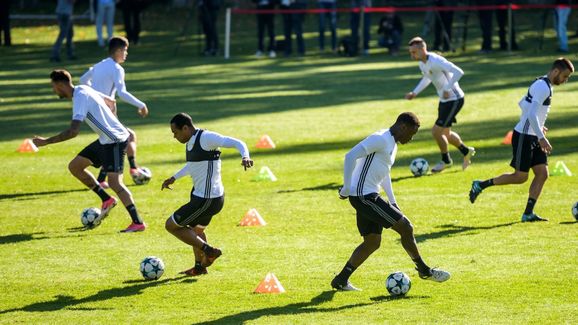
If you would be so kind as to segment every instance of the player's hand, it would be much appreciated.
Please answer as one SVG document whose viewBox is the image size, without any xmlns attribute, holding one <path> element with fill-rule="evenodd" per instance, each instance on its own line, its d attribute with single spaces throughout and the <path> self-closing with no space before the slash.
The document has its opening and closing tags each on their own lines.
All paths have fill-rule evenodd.
<svg viewBox="0 0 578 325">
<path fill-rule="evenodd" d="M 44 146 L 48 144 L 48 143 L 44 137 L 35 136 L 32 140 L 33 143 L 38 147 Z"/>
<path fill-rule="evenodd" d="M 248 157 L 243 157 L 242 160 L 241 164 L 246 172 L 247 168 L 251 168 L 254 164 L 253 160 L 252 160 Z"/>
<path fill-rule="evenodd" d="M 545 138 L 541 138 L 543 139 L 539 139 L 539 143 L 542 151 L 548 155 L 552 152 L 552 147 L 548 140 Z"/>
<path fill-rule="evenodd" d="M 405 99 L 410 100 L 411 100 L 417 96 L 417 94 L 413 92 L 410 92 L 405 95 Z"/>
<path fill-rule="evenodd" d="M 171 178 L 165 180 L 162 184 L 161 189 L 161 191 L 166 188 L 170 190 L 172 190 L 173 189 L 169 186 L 172 184 L 177 180 L 173 177 L 169 177 Z"/>
<path fill-rule="evenodd" d="M 442 95 L 444 99 L 448 99 L 450 96 L 450 92 L 446 90 L 444 90 L 442 94 Z"/>
<path fill-rule="evenodd" d="M 548 128 L 544 126 L 542 129 L 543 134 L 546 135 L 548 131 Z"/>
<path fill-rule="evenodd" d="M 343 187 L 339 187 L 338 190 L 338 194 L 340 199 L 343 200 L 347 199 L 348 198 L 348 194 L 344 193 L 342 193 L 342 191 Z"/>
<path fill-rule="evenodd" d="M 114 114 L 116 111 L 116 100 L 113 99 L 108 97 L 103 97 L 105 103 Z"/>
<path fill-rule="evenodd" d="M 145 118 L 144 117 L 148 116 L 149 112 L 147 107 L 146 105 L 138 109 L 138 113 L 141 117 Z"/>
</svg>

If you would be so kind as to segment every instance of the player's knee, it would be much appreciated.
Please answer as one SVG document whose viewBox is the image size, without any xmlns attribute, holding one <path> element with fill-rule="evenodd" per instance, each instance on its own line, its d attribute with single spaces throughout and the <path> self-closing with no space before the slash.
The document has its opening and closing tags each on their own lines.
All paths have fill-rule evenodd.
<svg viewBox="0 0 578 325">
<path fill-rule="evenodd" d="M 129 133 L 129 136 L 128 141 L 131 142 L 135 142 L 137 141 L 137 137 L 135 132 L 131 129 L 128 129 Z"/>
<path fill-rule="evenodd" d="M 403 236 L 413 236 L 413 233 L 414 229 L 413 225 L 407 218 L 403 217 L 399 222 L 400 235 Z"/>
<path fill-rule="evenodd" d="M 375 251 L 375 250 L 379 249 L 381 242 L 381 236 L 371 236 L 371 235 L 364 238 L 364 243 L 365 247 L 371 251 Z"/>
<path fill-rule="evenodd" d="M 514 175 L 514 182 L 518 184 L 521 184 L 526 182 L 528 178 L 528 173 L 518 172 L 517 171 Z"/>
</svg>

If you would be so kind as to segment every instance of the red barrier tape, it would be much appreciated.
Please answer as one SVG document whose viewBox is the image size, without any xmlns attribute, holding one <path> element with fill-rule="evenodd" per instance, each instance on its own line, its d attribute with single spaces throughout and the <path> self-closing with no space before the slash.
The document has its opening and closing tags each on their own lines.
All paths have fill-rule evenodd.
<svg viewBox="0 0 578 325">
<path fill-rule="evenodd" d="M 392 12 L 416 12 L 439 11 L 459 11 L 482 10 L 507 10 L 509 6 L 507 5 L 484 5 L 482 6 L 456 6 L 438 7 L 434 6 L 426 7 L 382 7 L 364 8 L 364 12 L 369 13 L 379 12 L 383 13 Z M 316 14 L 334 12 L 350 12 L 359 13 L 362 8 L 350 8 L 324 9 L 247 9 L 233 8 L 231 13 L 238 14 L 280 14 L 307 13 Z M 511 4 L 512 10 L 537 9 L 571 8 L 578 8 L 578 5 L 565 5 L 543 4 L 529 4 L 525 5 Z"/>
</svg>

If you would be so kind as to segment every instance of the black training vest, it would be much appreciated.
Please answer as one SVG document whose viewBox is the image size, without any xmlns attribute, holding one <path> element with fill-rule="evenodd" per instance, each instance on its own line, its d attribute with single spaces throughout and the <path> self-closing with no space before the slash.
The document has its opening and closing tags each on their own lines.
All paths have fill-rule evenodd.
<svg viewBox="0 0 578 325">
<path fill-rule="evenodd" d="M 551 105 L 552 91 L 552 87 L 548 78 L 546 77 L 540 77 L 535 79 L 537 80 L 533 81 L 535 82 L 539 80 L 544 80 L 548 86 L 550 91 L 550 93 L 549 95 L 542 104 L 543 106 L 547 106 Z M 530 103 L 532 102 L 532 98 L 534 97 L 530 94 L 530 90 L 528 88 L 527 96 L 526 94 L 525 100 Z"/>
<path fill-rule="evenodd" d="M 215 150 L 207 151 L 202 148 L 200 144 L 200 139 L 202 134 L 204 130 L 198 129 L 196 133 L 196 138 L 193 146 L 190 152 L 185 145 L 186 151 L 186 160 L 191 162 L 210 161 L 219 160 L 221 152 L 219 150 Z"/>
</svg>

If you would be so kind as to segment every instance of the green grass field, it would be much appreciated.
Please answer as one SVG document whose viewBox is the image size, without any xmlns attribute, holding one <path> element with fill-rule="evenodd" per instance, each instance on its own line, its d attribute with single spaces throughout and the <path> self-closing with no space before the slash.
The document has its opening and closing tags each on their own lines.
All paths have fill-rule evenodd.
<svg viewBox="0 0 578 325">
<path fill-rule="evenodd" d="M 569 211 L 576 198 L 577 177 L 550 177 L 535 210 L 551 221 L 547 223 L 520 224 L 529 184 L 488 189 L 473 206 L 466 197 L 472 180 L 484 179 L 510 171 L 511 148 L 499 143 L 520 117 L 517 103 L 534 77 L 544 74 L 556 55 L 549 52 L 498 53 L 480 57 L 472 51 L 449 57 L 466 71 L 461 83 L 467 101 L 455 127 L 467 144 L 478 148 L 474 163 L 465 173 L 457 167 L 438 175 L 413 178 L 407 165 L 416 157 L 425 157 L 433 166 L 440 157 L 429 130 L 436 116 L 437 100 L 432 86 L 411 103 L 402 98 L 419 80 L 419 68 L 404 55 L 392 58 L 379 51 L 367 57 L 343 58 L 313 53 L 301 59 L 254 60 L 252 47 L 234 47 L 234 58 L 228 61 L 218 58 L 198 58 L 189 38 L 174 56 L 176 32 L 169 21 L 152 32 L 145 32 L 143 44 L 130 49 L 126 68 L 129 90 L 148 104 L 152 115 L 141 120 L 130 105 L 119 103 L 120 118 L 139 135 L 138 162 L 154 171 L 153 181 L 145 186 L 130 186 L 139 210 L 149 227 L 143 234 L 118 234 L 129 222 L 128 213 L 119 205 L 99 228 L 82 232 L 79 217 L 82 208 L 99 205 L 98 198 L 67 172 L 67 163 L 96 136 L 86 127 L 74 140 L 45 147 L 33 155 L 15 152 L 22 139 L 37 135 L 50 136 L 69 126 L 72 103 L 59 100 L 51 91 L 48 76 L 53 68 L 66 67 L 76 80 L 85 69 L 105 56 L 97 47 L 92 26 L 77 26 L 79 61 L 48 64 L 49 49 L 57 31 L 52 26 L 14 27 L 14 48 L 0 48 L 0 234 L 0 323 L 87 323 L 334 324 L 338 323 L 573 324 L 578 321 L 578 269 L 576 259 L 578 227 Z M 419 279 L 395 232 L 384 231 L 382 246 L 350 279 L 364 291 L 356 293 L 335 293 L 328 284 L 360 241 L 355 224 L 354 210 L 337 196 L 345 153 L 368 134 L 391 125 L 397 115 L 405 110 L 417 113 L 423 127 L 410 144 L 400 147 L 392 175 L 399 204 L 415 226 L 416 237 L 425 261 L 450 271 L 453 277 L 443 285 Z M 225 252 L 204 277 L 186 278 L 177 274 L 193 264 L 192 251 L 164 230 L 165 219 L 187 199 L 192 183 L 187 179 L 178 180 L 173 191 L 160 191 L 161 183 L 184 165 L 184 147 L 172 138 L 168 122 L 176 112 L 189 112 L 198 126 L 243 139 L 250 147 L 256 167 L 244 173 L 235 150 L 223 150 L 223 179 L 227 194 L 225 207 L 208 228 L 209 241 Z M 547 125 L 554 150 L 549 162 L 564 161 L 573 172 L 578 172 L 577 140 L 578 86 L 573 80 L 556 89 Z M 390 299 L 383 283 L 388 273 L 399 270 L 409 273 L 414 286 L 404 299 Z M 160 256 L 166 264 L 165 274 L 159 281 L 142 281 L 138 268 L 141 260 L 148 255 Z M 252 292 L 268 272 L 274 272 L 287 291 L 282 295 L 260 295 Z M 238 222 L 249 208 L 256 208 L 268 223 L 265 227 L 237 227 Z M 276 182 L 252 182 L 261 166 L 268 166 L 280 180 Z M 278 144 L 275 150 L 256 150 L 253 145 L 266 133 Z M 522 46 L 532 44 L 532 32 L 521 35 Z M 315 33 L 307 34 L 310 44 L 315 44 Z M 459 161 L 459 152 L 452 150 L 453 159 Z M 251 43 L 252 31 L 244 36 Z M 472 39 L 471 50 L 479 40 Z"/>
</svg>

